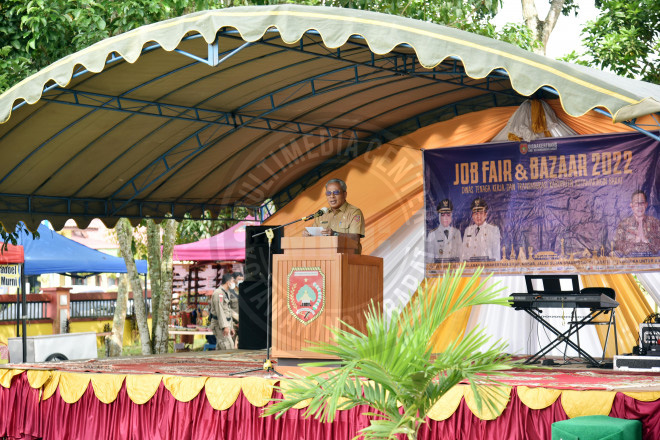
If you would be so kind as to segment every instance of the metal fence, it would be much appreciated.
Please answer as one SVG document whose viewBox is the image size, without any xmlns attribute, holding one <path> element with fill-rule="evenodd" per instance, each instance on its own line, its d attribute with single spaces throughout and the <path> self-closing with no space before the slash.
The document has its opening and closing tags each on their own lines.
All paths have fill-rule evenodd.
<svg viewBox="0 0 660 440">
<path fill-rule="evenodd" d="M 27 316 L 27 320 L 32 320 L 47 319 L 47 308 L 48 302 L 28 302 L 26 306 Z M 17 304 L 14 302 L 9 302 L 5 303 L 0 303 L 0 322 L 5 321 L 15 321 L 17 316 Z"/>
<path fill-rule="evenodd" d="M 97 318 L 110 317 L 114 316 L 116 300 L 110 299 L 108 300 L 73 300 L 70 304 L 70 318 Z M 26 306 L 28 320 L 48 319 L 47 307 L 49 303 L 46 301 L 39 301 L 37 302 L 28 302 Z M 2 302 L 0 305 L 0 322 L 15 321 L 17 316 L 17 304 L 14 302 Z M 133 300 L 129 299 L 128 304 L 127 315 L 134 315 L 134 307 Z M 147 298 L 147 311 L 149 315 L 152 311 L 151 304 L 151 298 Z"/>
<path fill-rule="evenodd" d="M 70 304 L 70 318 L 97 318 L 110 317 L 114 316 L 116 304 L 116 300 L 112 299 L 106 300 L 72 300 Z M 134 315 L 134 304 L 132 299 L 129 299 L 127 311 L 127 315 Z M 151 298 L 147 298 L 147 312 L 151 314 Z"/>
</svg>

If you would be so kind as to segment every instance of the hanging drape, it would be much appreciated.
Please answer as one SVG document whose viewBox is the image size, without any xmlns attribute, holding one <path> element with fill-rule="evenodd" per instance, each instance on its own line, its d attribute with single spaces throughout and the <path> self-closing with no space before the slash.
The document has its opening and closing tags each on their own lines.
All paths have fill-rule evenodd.
<svg viewBox="0 0 660 440">
<path fill-rule="evenodd" d="M 539 100 L 528 100 L 522 103 L 509 120 L 507 124 L 492 140 L 492 142 L 523 141 L 529 141 L 542 138 L 573 136 L 577 133 L 569 127 L 555 115 L 556 114 L 546 102 Z"/>
<path fill-rule="evenodd" d="M 518 107 L 501 107 L 475 112 L 424 127 L 406 136 L 398 138 L 355 159 L 327 178 L 342 178 L 348 185 L 347 200 L 362 209 L 366 222 L 366 235 L 363 241 L 363 253 L 382 257 L 384 261 L 384 290 L 385 310 L 389 311 L 417 289 L 413 281 L 421 282 L 423 275 L 423 200 L 423 183 L 421 149 L 439 148 L 486 143 L 502 130 Z M 525 313 L 511 309 L 483 307 L 472 311 L 468 318 L 454 318 L 432 343 L 435 348 L 443 347 L 450 339 L 459 337 L 479 322 L 494 338 L 508 340 L 511 353 L 532 354 L 545 345 L 551 336 Z M 628 275 L 608 275 L 607 285 L 615 286 L 619 302 L 635 302 L 624 307 L 617 322 L 620 353 L 630 353 L 645 311 L 651 311 L 647 304 L 641 303 L 643 296 L 637 285 L 627 281 Z M 575 118 L 567 115 L 558 100 L 545 101 L 562 122 L 579 134 L 611 133 L 633 131 L 623 124 L 612 124 L 611 120 L 594 112 Z M 319 181 L 267 220 L 265 224 L 284 224 L 316 211 L 327 204 L 323 193 L 325 181 Z M 590 353 L 600 353 L 603 326 L 589 326 L 580 331 L 580 344 Z M 526 291 L 522 277 L 495 277 L 503 289 L 502 295 Z M 570 318 L 558 310 L 552 310 L 551 322 L 562 330 Z M 306 223 L 299 222 L 285 228 L 285 236 L 300 235 Z M 551 355 L 564 355 L 564 346 L 551 351 Z M 650 117 L 645 117 L 638 124 L 650 123 Z M 660 291 L 651 294 L 658 300 Z M 615 348 L 612 342 L 607 354 Z"/>
<path fill-rule="evenodd" d="M 632 274 L 593 274 L 580 277 L 584 287 L 612 287 L 616 294 L 616 299 L 620 305 L 616 309 L 616 322 L 619 346 L 619 354 L 630 353 L 633 346 L 637 345 L 639 325 L 653 310 L 647 301 Z M 600 341 L 604 344 L 606 333 L 606 325 L 596 325 Z M 606 357 L 614 356 L 615 345 L 611 339 L 607 346 Z M 596 318 L 601 321 L 608 319 L 604 314 Z"/>
<path fill-rule="evenodd" d="M 424 224 L 423 212 L 421 208 L 411 217 L 393 234 L 372 252 L 371 255 L 383 258 L 383 303 L 384 311 L 389 315 L 392 311 L 404 306 L 415 291 L 424 277 L 424 270 L 423 257 L 424 247 L 423 234 L 418 233 Z"/>
<path fill-rule="evenodd" d="M 636 274 L 637 278 L 642 285 L 646 291 L 652 298 L 656 306 L 654 311 L 657 311 L 657 305 L 660 304 L 660 272 L 654 272 L 652 273 L 642 273 Z"/>
</svg>

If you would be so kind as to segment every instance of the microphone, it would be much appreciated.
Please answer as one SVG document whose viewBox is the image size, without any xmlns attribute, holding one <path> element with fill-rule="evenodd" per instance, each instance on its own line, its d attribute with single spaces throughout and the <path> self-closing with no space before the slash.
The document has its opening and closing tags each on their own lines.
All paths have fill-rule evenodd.
<svg viewBox="0 0 660 440">
<path fill-rule="evenodd" d="M 329 212 L 329 208 L 325 207 L 324 207 L 320 209 L 315 213 L 311 214 L 301 219 L 302 221 L 306 221 L 323 215 L 328 212 Z"/>
</svg>

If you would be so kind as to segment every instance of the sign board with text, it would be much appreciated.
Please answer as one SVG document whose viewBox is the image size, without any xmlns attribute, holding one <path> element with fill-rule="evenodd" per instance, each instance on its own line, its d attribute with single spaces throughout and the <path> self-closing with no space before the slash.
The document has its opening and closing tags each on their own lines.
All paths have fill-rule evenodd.
<svg viewBox="0 0 660 440">
<path fill-rule="evenodd" d="M 439 276 L 448 265 L 466 261 L 468 273 L 480 266 L 499 274 L 563 272 L 594 273 L 623 273 L 656 270 L 660 261 L 659 142 L 639 133 L 543 139 L 531 142 L 511 142 L 429 150 L 424 151 L 425 207 L 426 218 L 425 241 L 427 276 Z"/>
<path fill-rule="evenodd" d="M 2 264 L 0 267 L 0 293 L 5 294 L 16 294 L 21 284 L 21 264 Z"/>
</svg>

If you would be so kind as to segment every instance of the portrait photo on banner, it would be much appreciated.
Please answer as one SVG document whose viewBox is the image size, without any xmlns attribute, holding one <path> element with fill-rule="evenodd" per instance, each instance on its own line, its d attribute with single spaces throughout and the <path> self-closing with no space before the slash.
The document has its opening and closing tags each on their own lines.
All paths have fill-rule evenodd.
<svg viewBox="0 0 660 440">
<path fill-rule="evenodd" d="M 497 274 L 568 272 L 573 273 L 625 273 L 655 270 L 660 262 L 660 201 L 659 197 L 660 142 L 639 133 L 627 133 L 563 138 L 549 138 L 526 142 L 507 142 L 448 148 L 428 149 L 424 151 L 425 241 L 425 259 L 427 276 L 440 276 L 447 266 L 465 262 L 468 273 L 481 266 Z"/>
</svg>

